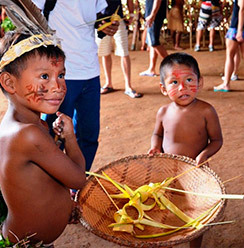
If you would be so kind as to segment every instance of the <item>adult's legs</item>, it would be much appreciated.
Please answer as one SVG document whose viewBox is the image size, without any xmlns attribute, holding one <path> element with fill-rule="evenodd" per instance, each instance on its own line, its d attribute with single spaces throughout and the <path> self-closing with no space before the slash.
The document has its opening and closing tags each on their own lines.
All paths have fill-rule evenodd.
<svg viewBox="0 0 244 248">
<path fill-rule="evenodd" d="M 220 90 L 224 91 L 228 91 L 230 88 L 230 81 L 231 75 L 234 69 L 234 57 L 238 48 L 238 42 L 235 41 L 230 39 L 226 38 L 226 54 L 225 67 L 225 71 L 224 75 L 225 75 L 223 83 L 215 87 L 214 88 L 215 91 L 220 91 Z"/>
<path fill-rule="evenodd" d="M 144 29 L 142 33 L 141 40 L 141 49 L 140 47 L 141 51 L 142 51 L 147 49 L 146 38 L 147 33 L 147 29 L 145 26 Z"/>
<path fill-rule="evenodd" d="M 114 87 L 112 85 L 112 59 L 111 54 L 110 54 L 106 56 L 102 56 L 102 61 L 104 72 L 106 82 L 104 86 L 102 87 L 104 88 L 108 87 L 110 88 Z"/>
<path fill-rule="evenodd" d="M 147 37 L 146 41 L 149 47 L 150 47 L 149 60 L 149 64 L 148 69 L 140 73 L 141 76 L 157 76 L 156 71 L 155 66 L 156 68 L 157 55 L 159 55 L 164 58 L 168 55 L 167 51 L 165 49 L 163 44 L 160 44 L 160 38 L 161 30 L 163 23 L 163 21 L 166 15 L 167 3 L 167 1 L 162 1 L 162 2 L 159 9 L 157 13 L 154 21 L 152 25 L 152 26 L 147 28 Z M 145 16 L 146 16 L 150 15 L 153 5 L 153 1 L 146 1 L 146 9 Z"/>
<path fill-rule="evenodd" d="M 159 55 L 163 58 L 167 56 L 168 54 L 163 45 L 158 45 L 160 46 L 150 46 L 149 53 L 149 64 L 148 69 L 140 73 L 140 75 L 150 75 L 155 76 L 157 75 L 156 70 L 156 66 L 158 55 Z"/>
<path fill-rule="evenodd" d="M 131 97 L 134 98 L 138 98 L 142 96 L 141 94 L 136 92 L 132 87 L 131 82 L 131 63 L 130 56 L 128 55 L 124 56 L 121 56 L 121 67 L 123 72 L 125 83 L 125 93 Z"/>
<path fill-rule="evenodd" d="M 150 76 L 150 74 L 152 75 L 156 75 L 156 64 L 158 56 L 158 55 L 155 49 L 153 48 L 155 47 L 150 46 L 149 49 L 149 65 L 147 70 L 142 73 L 148 73 Z"/>
<path fill-rule="evenodd" d="M 163 58 L 165 58 L 168 54 L 166 50 L 167 49 L 165 49 L 163 44 L 162 44 L 158 46 L 155 46 L 153 47 L 157 53 L 159 55 Z"/>
<path fill-rule="evenodd" d="M 112 37 L 107 35 L 102 39 L 98 39 L 100 38 L 96 37 L 96 41 L 98 48 L 98 56 L 101 57 L 102 57 L 102 62 L 105 78 L 106 81 L 100 91 L 102 95 L 113 91 L 112 80 L 112 59 L 111 55 L 112 47 Z"/>
<path fill-rule="evenodd" d="M 125 91 L 133 90 L 131 88 L 131 61 L 129 55 L 126 56 L 121 56 L 121 66 L 124 77 L 125 83 Z"/>
<path fill-rule="evenodd" d="M 82 151 L 86 161 L 86 170 L 89 171 L 92 165 L 98 146 L 98 140 L 100 125 L 100 77 L 96 77 L 89 80 L 83 80 L 83 90 L 80 95 L 75 104 L 75 111 L 73 119 L 78 144 Z"/>
<path fill-rule="evenodd" d="M 143 96 L 134 90 L 133 91 L 131 80 L 131 62 L 129 54 L 128 45 L 128 32 L 126 28 L 125 22 L 121 22 L 118 30 L 114 36 L 115 43 L 116 47 L 115 51 L 115 55 L 121 57 L 121 67 L 123 74 L 125 82 L 125 93 L 131 97 L 133 98 L 137 98 Z"/>
<path fill-rule="evenodd" d="M 232 75 L 237 75 L 238 70 L 241 60 L 240 52 L 240 48 L 238 48 L 234 57 L 234 69 Z"/>
</svg>

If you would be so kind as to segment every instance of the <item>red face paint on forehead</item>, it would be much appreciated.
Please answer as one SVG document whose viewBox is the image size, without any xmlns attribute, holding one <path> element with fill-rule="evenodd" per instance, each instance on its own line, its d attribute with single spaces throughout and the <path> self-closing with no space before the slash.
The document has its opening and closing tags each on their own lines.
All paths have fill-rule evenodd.
<svg viewBox="0 0 244 248">
<path fill-rule="evenodd" d="M 191 68 L 187 69 L 175 69 L 172 71 L 172 75 L 178 78 L 179 77 L 189 75 L 195 75 L 192 70 Z"/>
<path fill-rule="evenodd" d="M 64 59 L 62 57 L 56 58 L 57 57 L 52 57 L 51 56 L 50 61 L 53 66 L 58 66 L 59 64 L 64 62 Z"/>
</svg>

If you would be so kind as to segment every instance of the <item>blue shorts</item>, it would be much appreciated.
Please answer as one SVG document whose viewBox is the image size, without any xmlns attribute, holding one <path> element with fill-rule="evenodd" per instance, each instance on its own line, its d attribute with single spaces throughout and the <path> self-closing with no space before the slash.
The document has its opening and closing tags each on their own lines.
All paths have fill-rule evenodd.
<svg viewBox="0 0 244 248">
<path fill-rule="evenodd" d="M 146 42 L 148 45 L 149 46 L 156 46 L 160 45 L 160 35 L 163 22 L 166 17 L 167 3 L 167 1 L 162 0 L 162 2 L 154 21 L 151 27 L 149 28 L 147 28 L 147 33 Z M 154 0 L 146 0 L 146 4 L 145 17 L 149 16 L 152 10 Z"/>
<path fill-rule="evenodd" d="M 237 29 L 236 28 L 232 28 L 230 27 L 227 32 L 225 38 L 232 40 L 237 41 L 236 39 Z M 243 29 L 242 36 L 244 40 L 244 31 Z"/>
</svg>

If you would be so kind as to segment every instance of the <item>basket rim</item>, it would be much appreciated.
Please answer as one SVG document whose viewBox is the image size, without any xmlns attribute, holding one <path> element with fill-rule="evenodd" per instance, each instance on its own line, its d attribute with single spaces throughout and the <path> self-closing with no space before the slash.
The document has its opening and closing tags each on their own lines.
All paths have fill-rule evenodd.
<svg viewBox="0 0 244 248">
<path fill-rule="evenodd" d="M 84 219 L 81 214 L 80 222 L 85 228 L 101 238 L 105 239 L 105 240 L 113 242 L 120 245 L 131 247 L 145 247 L 145 248 L 169 246 L 177 245 L 184 242 L 188 242 L 198 237 L 208 230 L 212 226 L 205 226 L 199 230 L 195 232 L 190 234 L 186 237 L 175 240 L 171 240 L 167 241 L 164 240 L 160 241 L 147 241 L 143 239 L 136 239 L 133 241 L 125 240 L 115 235 L 109 235 L 94 228 Z M 127 156 L 111 162 L 106 165 L 95 170 L 93 172 L 100 174 L 105 170 L 114 166 L 119 163 L 126 162 L 132 160 L 147 158 L 164 158 L 176 160 L 184 162 L 190 165 L 195 166 L 197 162 L 193 159 L 185 156 L 173 154 L 165 153 L 160 153 L 153 156 L 149 156 L 148 154 L 144 154 Z M 219 184 L 222 194 L 226 193 L 225 187 L 220 178 L 206 163 L 199 168 L 213 176 Z M 226 199 L 222 199 L 218 211 L 214 217 L 209 223 L 212 223 L 218 219 L 222 218 L 226 204 Z M 93 179 L 94 175 L 90 175 L 87 177 L 87 181 L 84 187 Z M 77 199 L 79 199 L 82 189 L 77 193 Z"/>
</svg>

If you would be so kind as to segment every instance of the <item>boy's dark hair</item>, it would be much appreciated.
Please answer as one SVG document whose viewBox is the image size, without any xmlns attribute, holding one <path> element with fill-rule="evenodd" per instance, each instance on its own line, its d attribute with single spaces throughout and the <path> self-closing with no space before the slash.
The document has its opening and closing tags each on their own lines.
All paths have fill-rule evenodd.
<svg viewBox="0 0 244 248">
<path fill-rule="evenodd" d="M 164 80 L 166 75 L 165 74 L 165 70 L 168 66 L 172 67 L 175 64 L 180 64 L 185 65 L 193 69 L 194 72 L 197 76 L 198 80 L 199 80 L 201 76 L 198 64 L 195 58 L 192 56 L 186 53 L 182 53 L 182 52 L 180 53 L 174 53 L 169 55 L 164 58 L 160 65 L 160 80 L 163 85 L 165 85 L 165 81 Z"/>
<path fill-rule="evenodd" d="M 65 55 L 64 52 L 57 46 L 50 45 L 46 46 L 42 46 L 25 53 L 4 67 L 0 72 L 7 72 L 15 76 L 15 77 L 19 77 L 21 73 L 26 67 L 27 62 L 29 58 L 39 55 L 41 57 L 45 56 L 48 58 L 54 57 L 58 58 L 61 57 L 65 59 Z M 16 44 L 22 40 L 26 39 L 31 36 L 27 35 L 19 34 L 13 31 L 10 31 L 5 34 L 4 38 L 1 39 L 0 44 L 0 59 L 2 58 L 5 53 L 12 45 Z M 4 93 L 4 90 L 0 83 L 0 87 Z"/>
</svg>

